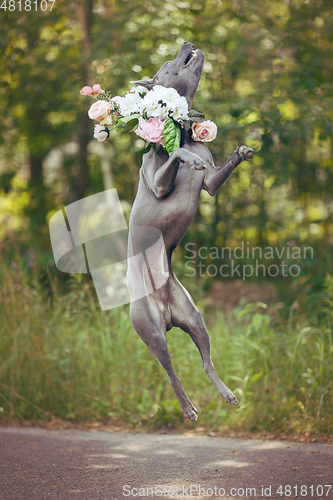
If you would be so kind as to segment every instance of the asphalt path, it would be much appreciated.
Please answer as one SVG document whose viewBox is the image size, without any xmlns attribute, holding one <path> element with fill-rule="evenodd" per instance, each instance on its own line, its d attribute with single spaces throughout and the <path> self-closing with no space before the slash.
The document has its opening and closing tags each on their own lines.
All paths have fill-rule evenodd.
<svg viewBox="0 0 333 500">
<path fill-rule="evenodd" d="M 225 438 L 177 434 L 144 434 L 122 433 L 104 430 L 49 430 L 32 427 L 1 427 L 0 432 L 0 500 L 54 500 L 116 500 L 140 498 L 171 500 L 182 499 L 216 499 L 221 498 L 238 499 L 333 499 L 333 445 L 321 443 L 306 443 L 250 439 Z"/>
</svg>

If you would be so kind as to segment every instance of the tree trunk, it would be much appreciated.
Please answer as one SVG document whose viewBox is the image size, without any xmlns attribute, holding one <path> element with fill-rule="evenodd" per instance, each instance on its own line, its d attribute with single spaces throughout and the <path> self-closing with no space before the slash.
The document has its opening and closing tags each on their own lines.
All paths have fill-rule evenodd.
<svg viewBox="0 0 333 500">
<path fill-rule="evenodd" d="M 90 121 L 85 110 L 79 117 L 78 130 L 78 141 L 79 149 L 76 175 L 70 195 L 70 202 L 73 202 L 83 198 L 88 184 L 88 176 L 87 147 L 89 139 L 89 125 Z M 89 72 L 91 49 L 90 33 L 93 17 L 93 0 L 78 0 L 76 3 L 76 9 L 77 17 L 82 29 L 83 37 L 83 54 L 84 58 L 81 69 L 82 81 L 83 85 L 86 85 L 90 83 Z"/>
<path fill-rule="evenodd" d="M 31 152 L 29 155 L 30 176 L 29 183 L 29 193 L 30 199 L 28 207 L 25 209 L 25 213 L 29 218 L 29 228 L 31 233 L 36 237 L 40 237 L 41 228 L 45 226 L 46 220 L 45 195 L 45 191 L 43 183 L 43 158 Z"/>
<path fill-rule="evenodd" d="M 30 164 L 30 183 L 32 187 L 38 186 L 42 186 L 43 184 L 43 162 L 42 158 L 33 154 L 30 154 L 29 162 Z"/>
<path fill-rule="evenodd" d="M 78 142 L 79 148 L 78 152 L 77 169 L 74 181 L 71 189 L 70 198 L 70 203 L 71 203 L 83 198 L 87 187 L 88 181 L 88 176 L 87 147 L 89 140 L 89 118 L 86 112 L 82 112 L 79 117 L 78 132 Z"/>
</svg>

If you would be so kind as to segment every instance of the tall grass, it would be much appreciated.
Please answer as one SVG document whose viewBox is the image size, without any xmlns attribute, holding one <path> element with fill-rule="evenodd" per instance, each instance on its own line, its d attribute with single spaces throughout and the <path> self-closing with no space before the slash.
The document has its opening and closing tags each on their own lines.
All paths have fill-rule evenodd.
<svg viewBox="0 0 333 500">
<path fill-rule="evenodd" d="M 134 331 L 130 321 L 127 306 L 101 313 L 92 285 L 81 278 L 73 279 L 65 292 L 59 288 L 56 279 L 49 275 L 46 281 L 37 268 L 27 273 L 18 259 L 14 267 L 1 266 L 0 275 L 0 418 L 19 420 L 56 417 L 69 420 L 102 420 L 137 427 L 144 425 L 157 427 L 165 425 L 176 427 L 185 423 L 182 413 L 164 372 Z M 235 310 L 226 318 L 219 312 L 214 326 L 210 328 L 213 360 L 216 370 L 238 397 L 240 403 L 238 407 L 232 407 L 223 402 L 205 375 L 197 349 L 185 333 L 175 329 L 168 333 L 168 344 L 175 368 L 189 396 L 199 410 L 199 424 L 211 429 L 239 429 L 333 434 L 332 412 L 333 408 L 333 347 L 331 323 L 333 316 L 333 279 L 327 281 L 328 286 L 327 313 L 321 325 L 314 327 L 299 318 L 296 322 L 291 314 L 288 323 L 275 327 L 263 304 L 249 305 Z M 198 424 L 188 423 L 189 428 Z"/>
</svg>

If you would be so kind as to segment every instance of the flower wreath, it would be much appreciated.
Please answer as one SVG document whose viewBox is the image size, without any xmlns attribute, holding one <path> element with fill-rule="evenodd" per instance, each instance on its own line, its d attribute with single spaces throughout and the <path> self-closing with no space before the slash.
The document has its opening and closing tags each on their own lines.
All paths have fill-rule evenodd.
<svg viewBox="0 0 333 500">
<path fill-rule="evenodd" d="M 126 128 L 129 123 L 134 132 L 149 144 L 142 152 L 148 152 L 152 146 L 158 144 L 167 150 L 169 156 L 176 149 L 180 147 L 181 129 L 190 130 L 195 141 L 208 142 L 214 140 L 217 134 L 217 125 L 211 121 L 206 121 L 202 113 L 192 110 L 188 111 L 188 105 L 185 97 L 181 97 L 175 89 L 156 85 L 150 90 L 140 85 L 133 87 L 124 97 L 118 96 L 112 97 L 111 92 L 102 90 L 99 84 L 92 87 L 85 86 L 81 89 L 80 94 L 94 97 L 98 100 L 91 105 L 87 115 L 93 120 L 97 120 L 99 124 L 95 125 L 94 137 L 100 142 L 109 138 L 110 130 L 115 129 L 119 131 Z"/>
</svg>

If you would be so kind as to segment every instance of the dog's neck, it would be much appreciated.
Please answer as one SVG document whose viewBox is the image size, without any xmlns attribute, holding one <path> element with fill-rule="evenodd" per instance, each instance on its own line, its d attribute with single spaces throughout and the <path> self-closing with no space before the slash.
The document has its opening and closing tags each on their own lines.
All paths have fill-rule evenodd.
<svg viewBox="0 0 333 500">
<path fill-rule="evenodd" d="M 193 140 L 191 135 L 191 131 L 190 130 L 186 131 L 185 129 L 181 129 L 181 143 L 180 145 L 181 147 L 185 145 L 185 144 L 188 145 L 193 144 L 194 141 Z"/>
</svg>

